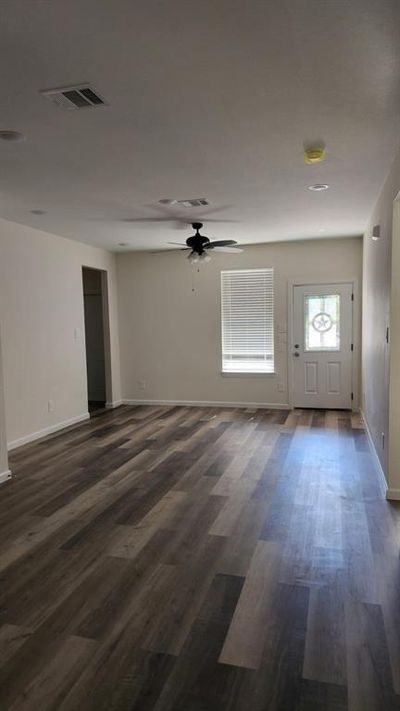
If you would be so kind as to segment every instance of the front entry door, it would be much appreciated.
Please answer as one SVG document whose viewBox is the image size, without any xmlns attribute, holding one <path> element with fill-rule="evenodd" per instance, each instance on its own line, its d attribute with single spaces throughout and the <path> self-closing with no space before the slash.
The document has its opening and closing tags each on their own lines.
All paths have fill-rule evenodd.
<svg viewBox="0 0 400 711">
<path fill-rule="evenodd" d="M 315 408 L 352 409 L 352 324 L 353 318 L 352 283 L 341 284 L 305 285 L 293 286 L 293 318 L 292 351 L 291 357 L 293 365 L 293 407 Z"/>
</svg>

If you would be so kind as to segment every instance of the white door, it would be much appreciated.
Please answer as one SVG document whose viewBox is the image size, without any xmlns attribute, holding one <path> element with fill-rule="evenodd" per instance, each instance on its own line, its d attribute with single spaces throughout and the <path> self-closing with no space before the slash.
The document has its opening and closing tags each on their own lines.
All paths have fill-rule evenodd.
<svg viewBox="0 0 400 711">
<path fill-rule="evenodd" d="M 352 409 L 352 357 L 353 285 L 349 283 L 334 284 L 303 285 L 293 286 L 293 317 L 292 352 L 290 356 L 293 368 L 293 407 L 344 409 Z"/>
</svg>

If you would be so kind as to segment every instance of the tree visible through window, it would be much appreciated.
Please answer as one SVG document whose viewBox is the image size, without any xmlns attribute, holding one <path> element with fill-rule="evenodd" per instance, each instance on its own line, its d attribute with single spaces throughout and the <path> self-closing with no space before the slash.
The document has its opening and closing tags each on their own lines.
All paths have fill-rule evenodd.
<svg viewBox="0 0 400 711">
<path fill-rule="evenodd" d="M 274 372 L 274 312 L 273 268 L 221 271 L 222 362 L 222 371 L 228 373 L 269 373 Z"/>
</svg>

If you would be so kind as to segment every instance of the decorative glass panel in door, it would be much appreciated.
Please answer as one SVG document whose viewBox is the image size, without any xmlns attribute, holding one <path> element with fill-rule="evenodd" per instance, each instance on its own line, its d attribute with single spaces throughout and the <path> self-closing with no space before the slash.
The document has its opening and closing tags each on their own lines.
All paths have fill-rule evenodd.
<svg viewBox="0 0 400 711">
<path fill-rule="evenodd" d="M 340 294 L 329 294 L 327 295 L 306 295 L 304 298 L 304 305 L 305 351 L 340 351 Z"/>
</svg>

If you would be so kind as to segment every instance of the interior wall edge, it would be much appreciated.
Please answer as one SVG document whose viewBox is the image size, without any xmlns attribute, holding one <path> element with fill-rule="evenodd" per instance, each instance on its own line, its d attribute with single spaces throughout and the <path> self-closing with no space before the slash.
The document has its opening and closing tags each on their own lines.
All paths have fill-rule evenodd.
<svg viewBox="0 0 400 711">
<path fill-rule="evenodd" d="M 8 461 L 7 444 L 6 415 L 4 393 L 3 359 L 3 355 L 1 335 L 0 333 L 0 472 L 3 472 L 3 477 L 5 473 L 10 475 Z M 5 477 L 9 479 L 9 476 Z"/>
</svg>

